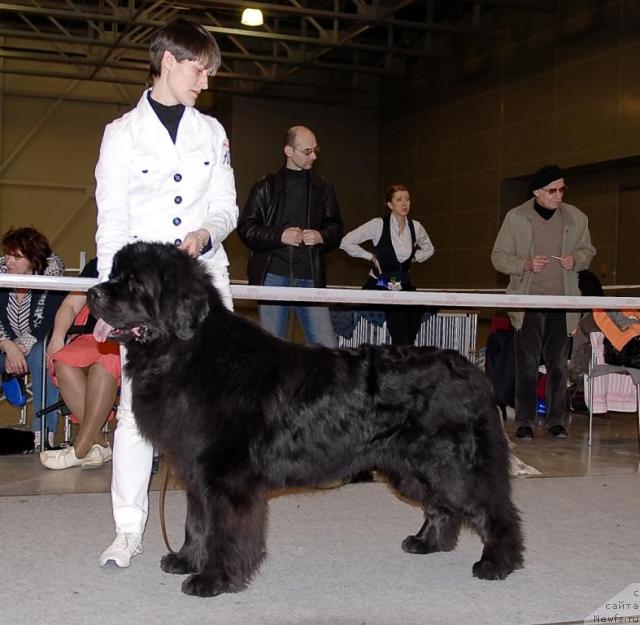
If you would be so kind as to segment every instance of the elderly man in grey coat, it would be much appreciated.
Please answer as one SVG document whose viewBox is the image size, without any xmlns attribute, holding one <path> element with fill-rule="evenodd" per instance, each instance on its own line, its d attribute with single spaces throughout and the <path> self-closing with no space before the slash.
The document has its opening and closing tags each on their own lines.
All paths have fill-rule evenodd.
<svg viewBox="0 0 640 625">
<path fill-rule="evenodd" d="M 557 165 L 548 165 L 536 171 L 531 186 L 533 198 L 508 212 L 497 236 L 491 256 L 494 268 L 510 277 L 507 293 L 542 295 L 579 295 L 578 272 L 588 268 L 596 251 L 591 242 L 587 216 L 574 206 L 563 202 L 566 189 L 563 173 Z M 547 371 L 545 427 L 553 438 L 566 438 L 568 434 L 565 426 L 567 399 L 567 363 L 569 352 L 569 336 L 574 332 L 579 320 L 579 313 L 567 313 L 564 309 L 515 311 L 508 314 L 515 329 L 516 365 L 516 438 L 522 440 L 533 440 L 533 428 L 537 405 L 536 390 L 538 369 L 542 359 Z"/>
</svg>

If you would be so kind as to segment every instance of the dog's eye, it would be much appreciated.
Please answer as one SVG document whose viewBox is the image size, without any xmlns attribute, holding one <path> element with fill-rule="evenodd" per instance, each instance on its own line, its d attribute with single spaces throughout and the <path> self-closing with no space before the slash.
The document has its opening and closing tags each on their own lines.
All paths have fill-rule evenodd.
<svg viewBox="0 0 640 625">
<path fill-rule="evenodd" d="M 130 289 L 133 292 L 139 292 L 143 290 L 143 285 L 139 278 L 132 274 L 130 274 L 127 281 Z"/>
</svg>

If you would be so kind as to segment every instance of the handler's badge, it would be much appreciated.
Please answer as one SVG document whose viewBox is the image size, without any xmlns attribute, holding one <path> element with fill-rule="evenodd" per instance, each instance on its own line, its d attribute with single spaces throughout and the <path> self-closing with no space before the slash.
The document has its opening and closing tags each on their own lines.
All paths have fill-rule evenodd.
<svg viewBox="0 0 640 625">
<path fill-rule="evenodd" d="M 380 276 L 376 281 L 376 286 L 389 290 L 394 291 L 402 291 L 402 283 L 398 281 L 395 277 L 388 278 L 384 276 Z"/>
<path fill-rule="evenodd" d="M 229 169 L 231 168 L 230 145 L 228 139 L 225 139 L 223 143 L 222 150 L 222 167 Z"/>
</svg>

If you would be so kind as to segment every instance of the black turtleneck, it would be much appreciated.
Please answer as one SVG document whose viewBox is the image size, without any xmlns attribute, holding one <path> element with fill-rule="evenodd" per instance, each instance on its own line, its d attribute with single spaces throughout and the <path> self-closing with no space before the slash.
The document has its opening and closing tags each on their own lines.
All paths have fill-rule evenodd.
<svg viewBox="0 0 640 625">
<path fill-rule="evenodd" d="M 307 198 L 309 183 L 309 172 L 305 170 L 296 170 L 285 168 L 285 189 L 284 200 L 278 208 L 279 214 L 275 224 L 284 228 L 294 226 L 304 229 L 308 227 Z M 307 279 L 312 277 L 309 250 L 304 243 L 297 247 L 286 245 L 273 251 L 269 272 L 279 275 L 290 276 Z"/>
<path fill-rule="evenodd" d="M 158 102 L 151 97 L 151 91 L 147 92 L 147 97 L 150 104 L 154 111 L 169 133 L 173 143 L 175 144 L 177 136 L 178 126 L 185 110 L 185 105 L 179 103 L 171 106 L 164 105 Z"/>
<path fill-rule="evenodd" d="M 542 206 L 535 199 L 534 204 L 534 208 L 538 215 L 545 220 L 549 220 L 556 213 L 557 209 L 549 209 Z"/>
</svg>

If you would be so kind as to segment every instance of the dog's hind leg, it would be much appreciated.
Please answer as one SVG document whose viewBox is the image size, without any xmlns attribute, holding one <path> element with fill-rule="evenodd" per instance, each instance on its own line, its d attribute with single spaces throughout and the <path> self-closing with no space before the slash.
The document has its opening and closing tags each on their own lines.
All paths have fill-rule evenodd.
<svg viewBox="0 0 640 625">
<path fill-rule="evenodd" d="M 424 554 L 450 551 L 454 549 L 457 544 L 460 527 L 460 520 L 451 515 L 449 511 L 442 507 L 428 507 L 425 511 L 425 522 L 417 534 L 409 536 L 403 541 L 402 547 L 405 552 L 417 554 Z"/>
<path fill-rule="evenodd" d="M 489 502 L 476 502 L 476 510 L 469 516 L 469 521 L 479 532 L 484 544 L 481 559 L 473 565 L 473 575 L 483 579 L 503 579 L 513 571 L 523 566 L 523 554 L 524 550 L 519 515 L 508 494 L 499 499 L 495 497 Z"/>
<path fill-rule="evenodd" d="M 187 594 L 204 597 L 217 595 L 222 593 L 237 592 L 245 588 L 263 560 L 266 552 L 265 539 L 267 516 L 267 504 L 259 493 L 232 495 L 218 491 L 208 491 L 207 496 L 209 504 L 205 511 L 204 541 L 197 572 L 189 576 L 182 584 L 182 591 Z"/>
<path fill-rule="evenodd" d="M 518 511 L 512 502 L 508 468 L 508 458 L 505 447 L 502 451 L 496 449 L 494 465 L 490 466 L 484 465 L 470 468 L 461 463 L 453 463 L 449 465 L 446 479 L 431 479 L 434 488 L 433 501 L 439 503 L 448 509 L 454 517 L 464 520 L 478 530 L 484 546 L 481 559 L 473 565 L 473 575 L 483 579 L 503 579 L 513 571 L 523 566 L 523 542 Z"/>
</svg>

